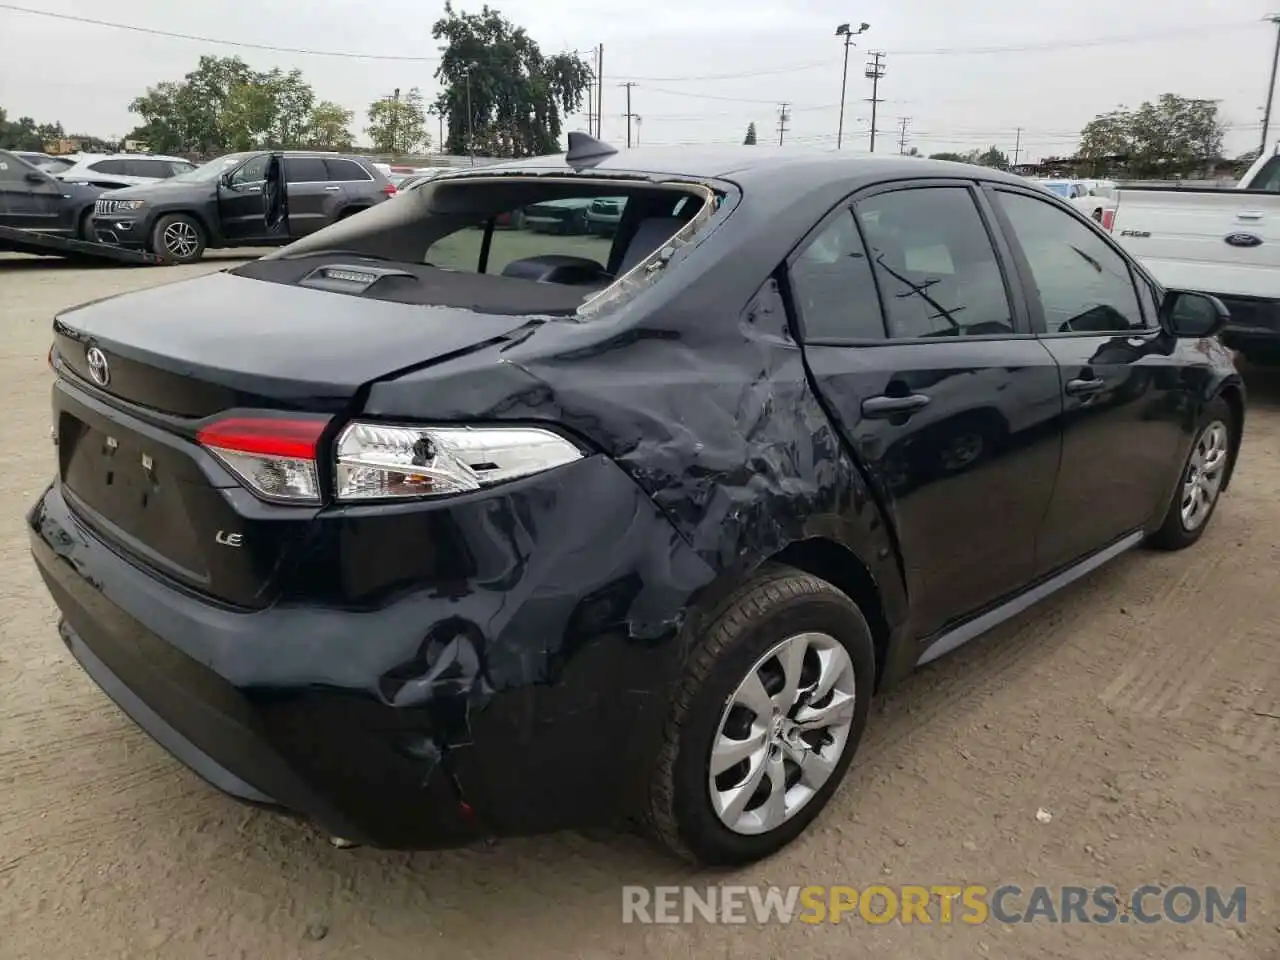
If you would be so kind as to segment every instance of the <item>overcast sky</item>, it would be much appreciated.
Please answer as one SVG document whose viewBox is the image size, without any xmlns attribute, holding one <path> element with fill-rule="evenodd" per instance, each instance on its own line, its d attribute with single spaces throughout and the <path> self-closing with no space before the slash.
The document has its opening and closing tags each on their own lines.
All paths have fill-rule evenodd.
<svg viewBox="0 0 1280 960">
<path fill-rule="evenodd" d="M 642 143 L 740 142 L 748 122 L 756 122 L 762 143 L 777 141 L 777 103 L 788 100 L 793 110 L 786 137 L 794 142 L 835 145 L 843 49 L 833 30 L 842 20 L 872 24 L 851 54 L 845 128 L 850 147 L 865 147 L 870 115 L 870 82 L 862 76 L 868 51 L 886 50 L 877 150 L 897 149 L 900 117 L 909 117 L 907 144 L 928 152 L 998 145 L 1011 154 L 1021 126 L 1023 158 L 1072 153 L 1080 127 L 1098 113 L 1168 93 L 1221 100 L 1230 155 L 1256 146 L 1276 29 L 1261 19 L 1275 0 L 1080 0 L 1059 4 L 1019 0 L 867 0 L 842 5 L 814 0 L 604 0 L 494 0 L 493 6 L 528 31 L 547 53 L 604 45 L 605 139 L 625 143 L 625 80 L 635 80 L 631 109 L 642 118 L 636 135 Z M 128 112 L 128 102 L 155 81 L 180 79 L 201 54 L 239 55 L 257 69 L 300 67 L 318 95 L 355 109 L 361 137 L 368 103 L 395 87 L 420 86 L 429 101 L 437 90 L 433 62 L 281 53 L 155 36 L 25 14 L 0 7 L 0 103 L 12 117 L 27 115 L 81 132 L 123 137 L 139 120 Z M 20 6 L 236 42 L 381 56 L 433 58 L 439 54 L 430 27 L 444 7 L 419 0 L 197 0 L 187 3 L 133 0 L 12 0 Z M 481 2 L 459 4 L 460 8 L 478 12 Z"/>
</svg>

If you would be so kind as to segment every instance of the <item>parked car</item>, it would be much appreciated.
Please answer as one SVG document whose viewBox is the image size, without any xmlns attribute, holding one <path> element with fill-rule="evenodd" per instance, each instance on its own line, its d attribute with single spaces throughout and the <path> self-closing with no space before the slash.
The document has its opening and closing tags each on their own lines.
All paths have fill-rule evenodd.
<svg viewBox="0 0 1280 960">
<path fill-rule="evenodd" d="M 15 155 L 43 171 L 55 175 L 75 164 L 73 159 L 63 156 L 53 156 L 42 152 L 22 151 L 12 151 Z"/>
<path fill-rule="evenodd" d="M 96 199 L 103 193 L 101 189 L 79 184 L 62 182 L 53 175 L 31 164 L 17 152 L 0 151 L 0 226 L 31 230 L 79 239 L 93 239 L 91 220 Z"/>
<path fill-rule="evenodd" d="M 598 198 L 562 198 L 543 201 L 524 209 L 519 226 L 534 232 L 547 232 L 565 234 L 586 234 L 589 229 L 588 212 L 591 206 Z"/>
<path fill-rule="evenodd" d="M 1243 353 L 1253 364 L 1280 365 L 1280 155 L 1275 148 L 1262 154 L 1234 188 L 1124 185 L 1116 192 L 1115 209 L 1108 225 L 1120 243 L 1160 280 L 1217 295 L 1232 313 L 1222 337 L 1225 344 Z"/>
<path fill-rule="evenodd" d="M 184 158 L 158 155 L 126 154 L 79 154 L 72 158 L 76 162 L 56 175 L 69 182 L 82 182 L 108 189 L 116 189 L 151 183 L 193 171 L 197 166 Z"/>
<path fill-rule="evenodd" d="M 55 477 L 27 516 L 35 562 L 61 613 L 60 636 L 91 677 L 168 750 L 229 794 L 305 813 L 342 839 L 392 847 L 450 846 L 489 833 L 526 833 L 635 819 L 675 853 L 707 864 L 746 864 L 786 846 L 825 808 L 854 757 L 875 697 L 910 673 L 1139 544 L 1179 550 L 1201 537 L 1231 477 L 1243 429 L 1245 388 L 1215 336 L 1225 311 L 1212 297 L 1166 289 L 1086 216 L 1023 180 L 991 169 L 912 158 L 741 149 L 617 150 L 572 134 L 569 153 L 445 175 L 399 199 L 242 266 L 69 309 L 53 321 Z M 494 260 L 493 247 L 529 248 L 493 233 L 496 212 L 625 195 L 625 211 L 603 260 L 571 255 L 549 235 L 541 252 Z M 999 444 L 895 491 L 890 452 L 912 441 L 939 452 L 971 410 L 1017 408 Z"/>
<path fill-rule="evenodd" d="M 587 210 L 586 217 L 586 232 L 600 236 L 608 237 L 614 234 L 620 222 L 626 201 L 626 197 L 607 197 L 595 199 Z"/>
<path fill-rule="evenodd" d="M 1048 178 L 1032 182 L 1064 199 L 1099 223 L 1103 223 L 1107 212 L 1114 209 L 1115 184 L 1110 181 Z"/>
<path fill-rule="evenodd" d="M 396 188 L 368 161 L 361 157 L 292 150 L 283 154 L 288 186 L 288 230 L 268 230 L 263 222 L 262 186 L 270 154 L 263 151 L 230 154 L 161 182 L 108 192 L 98 200 L 92 224 L 98 240 L 131 248 L 148 249 L 170 262 L 189 263 L 200 259 L 206 249 L 239 246 L 279 246 L 373 206 L 395 194 Z"/>
</svg>

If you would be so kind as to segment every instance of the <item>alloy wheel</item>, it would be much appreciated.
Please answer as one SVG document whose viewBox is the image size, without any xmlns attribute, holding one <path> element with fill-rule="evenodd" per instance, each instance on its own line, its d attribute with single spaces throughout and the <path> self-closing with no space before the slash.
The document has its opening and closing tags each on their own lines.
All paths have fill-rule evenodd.
<svg viewBox="0 0 1280 960">
<path fill-rule="evenodd" d="M 1199 435 L 1191 454 L 1183 485 L 1180 510 L 1183 525 L 1187 531 L 1195 531 L 1206 521 L 1221 490 L 1229 457 L 1229 434 L 1226 425 L 1221 421 L 1215 420 L 1208 424 Z"/>
<path fill-rule="evenodd" d="M 723 825 L 735 833 L 753 835 L 768 833 L 795 816 L 830 779 L 847 745 L 855 713 L 856 679 L 853 664 L 845 647 L 829 634 L 809 632 L 788 637 L 758 659 L 729 699 L 721 717 L 709 759 L 709 791 L 713 809 Z"/>
<path fill-rule="evenodd" d="M 178 259 L 185 259 L 191 256 L 198 250 L 199 240 L 195 227 L 186 221 L 177 220 L 165 226 L 162 237 L 165 248 L 171 255 Z"/>
</svg>

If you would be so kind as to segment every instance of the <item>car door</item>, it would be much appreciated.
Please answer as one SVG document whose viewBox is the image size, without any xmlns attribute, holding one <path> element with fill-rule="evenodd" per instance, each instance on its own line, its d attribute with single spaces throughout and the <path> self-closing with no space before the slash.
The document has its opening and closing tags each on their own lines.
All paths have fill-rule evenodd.
<svg viewBox="0 0 1280 960">
<path fill-rule="evenodd" d="M 262 190 L 269 159 L 268 154 L 259 154 L 250 158 L 232 173 L 229 183 L 219 186 L 218 193 L 219 215 L 224 236 L 231 241 L 256 241 L 267 237 L 263 206 Z"/>
<path fill-rule="evenodd" d="M 0 151 L 0 225 L 55 233 L 67 226 L 63 221 L 63 188 L 59 181 L 10 153 Z"/>
<path fill-rule="evenodd" d="M 373 179 L 367 171 L 353 160 L 330 157 L 325 160 L 331 185 L 338 185 L 341 192 L 333 195 L 332 205 L 325 212 L 331 217 L 335 217 L 343 206 L 366 207 L 385 199 L 384 195 L 378 192 Z"/>
<path fill-rule="evenodd" d="M 289 235 L 295 238 L 312 233 L 326 225 L 332 219 L 326 215 L 326 206 L 332 204 L 333 198 L 341 196 L 341 186 L 331 182 L 325 160 L 319 157 L 286 157 L 284 163 L 289 213 Z"/>
<path fill-rule="evenodd" d="M 1166 509 L 1178 471 L 1184 442 L 1182 421 L 1194 402 L 1182 371 L 1178 342 L 1159 328 L 1152 289 L 1102 231 L 1057 204 L 1018 187 L 991 187 L 992 202 L 1014 252 L 1035 331 L 1060 366 L 1064 399 L 1062 466 L 1037 549 L 1038 574 L 1058 569 L 1147 524 Z"/>
<path fill-rule="evenodd" d="M 942 180 L 881 187 L 860 194 L 828 217 L 789 260 L 789 278 L 811 377 L 887 510 L 904 560 L 914 634 L 923 639 L 1021 589 L 1033 577 L 1035 538 L 1054 486 L 1059 456 L 1058 422 L 1062 404 L 1056 363 L 1028 326 L 1021 292 L 1006 266 L 1007 253 L 988 227 L 989 214 L 972 182 Z"/>
</svg>

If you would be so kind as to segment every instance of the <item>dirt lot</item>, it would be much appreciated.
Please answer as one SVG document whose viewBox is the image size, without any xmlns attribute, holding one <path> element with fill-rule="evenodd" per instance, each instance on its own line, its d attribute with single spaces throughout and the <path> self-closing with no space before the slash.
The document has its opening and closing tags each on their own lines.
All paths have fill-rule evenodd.
<svg viewBox="0 0 1280 960">
<path fill-rule="evenodd" d="M 0 937 L 0 957 L 456 958 L 481 957 L 917 957 L 1280 958 L 1280 488 L 1280 378 L 1249 370 L 1251 417 L 1237 480 L 1201 545 L 1180 555 L 1130 554 L 995 633 L 922 671 L 876 707 L 865 746 L 843 789 L 807 837 L 771 861 L 723 881 L 772 884 L 1113 884 L 1123 892 L 1144 884 L 1248 885 L 1247 923 L 1217 924 L 871 926 L 856 919 L 835 926 L 622 925 L 620 884 L 714 883 L 668 862 L 632 837 L 572 835 L 502 842 L 464 851 L 409 855 L 332 848 L 305 826 L 238 805 L 204 785 L 133 727 L 76 667 L 54 634 L 54 611 L 28 558 L 21 516 L 53 469 L 45 359 L 51 315 L 67 305 L 219 268 L 87 269 L 0 259 L 0 403 L 9 424 L 0 453 Z"/>
</svg>

